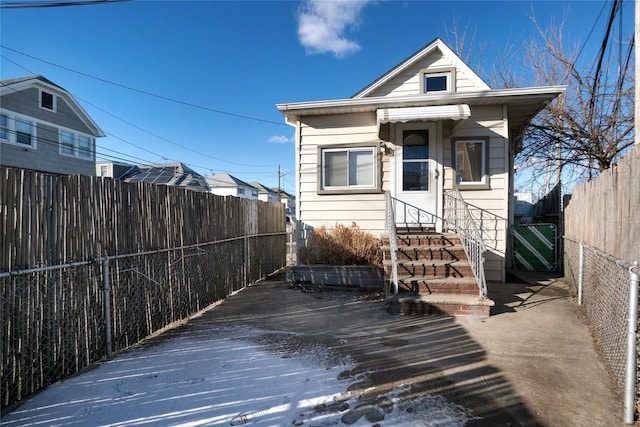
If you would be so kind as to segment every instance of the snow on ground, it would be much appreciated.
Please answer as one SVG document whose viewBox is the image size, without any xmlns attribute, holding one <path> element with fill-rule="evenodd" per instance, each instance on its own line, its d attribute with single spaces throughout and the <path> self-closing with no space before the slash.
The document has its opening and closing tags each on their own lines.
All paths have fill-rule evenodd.
<svg viewBox="0 0 640 427">
<path fill-rule="evenodd" d="M 258 338 L 268 336 L 274 340 L 274 332 L 234 328 L 212 332 L 177 335 L 166 340 L 136 347 L 95 368 L 53 385 L 32 397 L 12 412 L 4 415 L 1 421 L 2 426 L 139 426 L 143 425 L 204 426 L 250 425 L 255 426 L 328 426 L 337 425 L 370 426 L 376 423 L 381 426 L 462 426 L 469 419 L 468 411 L 437 396 L 427 396 L 408 402 L 397 399 L 405 391 L 402 386 L 386 397 L 388 404 L 369 412 L 370 421 L 353 410 L 363 403 L 347 392 L 348 386 L 359 378 L 338 379 L 340 373 L 353 368 L 353 362 L 332 354 L 328 349 L 317 346 L 288 355 L 275 353 Z M 343 419 L 350 409 L 351 417 Z"/>
</svg>

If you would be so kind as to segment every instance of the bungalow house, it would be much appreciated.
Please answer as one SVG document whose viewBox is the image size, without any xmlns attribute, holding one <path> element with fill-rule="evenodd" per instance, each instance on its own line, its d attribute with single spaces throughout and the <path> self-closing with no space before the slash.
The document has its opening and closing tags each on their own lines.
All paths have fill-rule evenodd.
<svg viewBox="0 0 640 427">
<path fill-rule="evenodd" d="M 298 247 L 305 242 L 307 230 L 324 225 L 352 224 L 383 239 L 394 249 L 386 263 L 394 265 L 386 270 L 395 294 L 403 284 L 399 274 L 417 269 L 415 259 L 402 265 L 399 260 L 410 255 L 398 253 L 394 237 L 402 230 L 415 234 L 419 231 L 431 230 L 442 235 L 436 241 L 441 246 L 447 242 L 454 246 L 462 245 L 475 276 L 480 299 L 486 298 L 485 279 L 505 282 L 505 270 L 508 266 L 509 229 L 514 220 L 512 195 L 514 190 L 513 160 L 520 147 L 524 130 L 532 118 L 564 91 L 564 87 L 555 86 L 502 89 L 492 89 L 447 46 L 437 38 L 349 98 L 341 99 L 277 104 L 286 121 L 295 128 L 296 184 L 296 210 L 299 223 Z M 428 280 L 419 281 L 406 279 L 405 285 L 414 290 L 423 284 L 432 292 Z M 420 243 L 411 251 L 424 253 L 424 246 L 430 237 L 405 240 Z M 450 261 L 438 275 L 445 276 L 458 267 Z M 419 267 L 437 269 L 442 265 L 434 261 L 432 265 Z M 449 239 L 456 234 L 461 241 Z"/>
<path fill-rule="evenodd" d="M 258 199 L 258 189 L 250 184 L 227 173 L 218 173 L 206 178 L 213 194 L 224 196 L 232 196 L 256 200 Z"/>
<path fill-rule="evenodd" d="M 95 175 L 95 139 L 106 136 L 103 132 L 68 91 L 42 76 L 30 76 L 0 81 L 0 166 L 15 167 L 50 173 L 73 175 L 76 174 Z"/>
</svg>

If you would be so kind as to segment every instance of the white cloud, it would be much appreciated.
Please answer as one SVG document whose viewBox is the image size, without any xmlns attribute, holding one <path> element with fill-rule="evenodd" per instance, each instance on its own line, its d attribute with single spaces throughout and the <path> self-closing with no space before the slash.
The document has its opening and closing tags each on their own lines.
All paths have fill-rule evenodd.
<svg viewBox="0 0 640 427">
<path fill-rule="evenodd" d="M 266 140 L 270 143 L 274 143 L 281 144 L 293 142 L 293 139 L 283 135 L 274 135 Z"/>
<path fill-rule="evenodd" d="M 357 26 L 359 22 L 360 12 L 368 1 L 364 0 L 307 0 L 300 9 L 298 16 L 298 32 L 299 40 L 308 54 L 332 53 L 339 58 L 360 50 L 360 46 L 355 42 L 346 38 L 345 33 L 347 29 Z"/>
</svg>

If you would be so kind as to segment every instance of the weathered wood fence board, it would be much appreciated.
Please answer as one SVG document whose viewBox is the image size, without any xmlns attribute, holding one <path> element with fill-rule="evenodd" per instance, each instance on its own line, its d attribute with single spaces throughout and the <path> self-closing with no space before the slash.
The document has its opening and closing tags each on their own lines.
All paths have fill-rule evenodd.
<svg viewBox="0 0 640 427">
<path fill-rule="evenodd" d="M 107 276 L 110 284 L 112 351 L 120 351 L 159 330 L 194 313 L 283 266 L 286 255 L 285 205 L 215 195 L 159 185 L 125 183 L 108 178 L 80 176 L 56 176 L 9 168 L 0 168 L 0 249 L 0 338 L 1 360 L 0 394 L 1 406 L 5 407 L 55 381 L 75 372 L 104 357 L 106 350 L 103 282 Z M 96 258 L 109 260 L 106 264 L 93 262 Z"/>
<path fill-rule="evenodd" d="M 565 235 L 576 240 L 581 240 L 619 259 L 629 262 L 640 261 L 640 147 L 636 146 L 629 152 L 615 165 L 611 169 L 603 171 L 595 180 L 576 186 L 573 191 L 570 201 L 565 208 Z"/>
</svg>

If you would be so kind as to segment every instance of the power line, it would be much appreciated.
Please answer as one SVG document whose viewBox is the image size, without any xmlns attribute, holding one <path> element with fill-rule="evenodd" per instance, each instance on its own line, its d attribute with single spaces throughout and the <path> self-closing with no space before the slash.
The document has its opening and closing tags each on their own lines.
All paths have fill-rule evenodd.
<svg viewBox="0 0 640 427">
<path fill-rule="evenodd" d="M 26 2 L 24 1 L 6 2 L 0 3 L 0 9 L 33 8 L 56 7 L 73 6 L 92 5 L 104 3 L 113 3 L 129 1 L 131 0 L 88 0 L 66 1 L 48 1 L 30 1 Z"/>
<path fill-rule="evenodd" d="M 145 129 L 111 113 L 104 109 L 84 99 L 74 95 L 75 98 L 79 99 L 104 113 L 121 121 L 137 129 L 147 133 L 157 138 L 199 155 L 223 162 L 239 166 L 252 167 L 272 167 L 275 165 L 252 165 L 239 163 L 217 158 L 204 153 L 199 152 L 190 148 L 174 142 Z M 167 160 L 178 161 L 180 160 L 170 159 L 163 155 L 156 153 L 138 145 L 110 133 L 106 134 L 125 143 L 133 146 L 155 156 Z M 31 74 L 37 74 L 12 60 L 0 55 L 3 58 Z M 9 87 L 14 92 L 38 102 L 37 98 L 33 97 Z M 187 165 L 205 170 L 214 170 L 212 168 L 191 164 Z M 75 119 L 75 117 L 64 114 L 68 117 Z"/>
<path fill-rule="evenodd" d="M 63 66 L 25 53 L 0 44 L 0 48 L 2 48 L 27 57 L 65 70 L 83 76 L 105 83 L 109 84 L 135 92 L 167 101 L 207 111 L 243 119 L 282 126 L 288 126 L 287 124 L 273 121 L 230 112 L 199 105 L 158 94 L 139 89 L 98 77 Z"/>
</svg>

